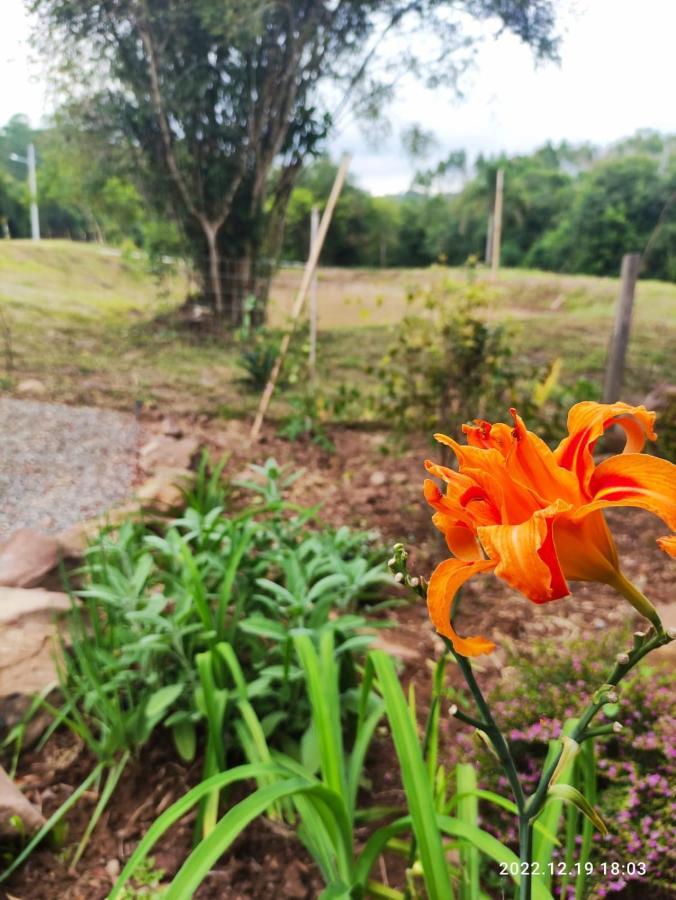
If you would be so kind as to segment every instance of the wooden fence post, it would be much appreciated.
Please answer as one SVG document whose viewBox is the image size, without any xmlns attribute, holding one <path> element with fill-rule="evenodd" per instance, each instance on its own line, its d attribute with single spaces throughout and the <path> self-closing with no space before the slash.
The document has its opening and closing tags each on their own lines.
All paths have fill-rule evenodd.
<svg viewBox="0 0 676 900">
<path fill-rule="evenodd" d="M 491 250 L 492 256 L 491 265 L 493 277 L 497 276 L 500 265 L 503 206 L 504 180 L 504 169 L 498 169 L 496 176 L 496 187 L 492 231 Z"/>
<path fill-rule="evenodd" d="M 488 216 L 487 225 L 485 251 L 485 262 L 486 266 L 492 265 L 492 256 L 493 234 L 493 227 L 494 215 L 492 211 Z"/>
<path fill-rule="evenodd" d="M 617 303 L 613 330 L 609 348 L 604 387 L 603 398 L 604 403 L 617 402 L 621 389 L 627 350 L 630 334 L 635 289 L 641 262 L 641 254 L 633 253 L 623 255 L 621 270 L 621 279 L 620 292 Z"/>
<path fill-rule="evenodd" d="M 316 369 L 317 327 L 318 308 L 317 310 L 317 273 L 316 269 L 313 273 L 310 289 L 310 326 L 309 369 L 311 378 L 315 379 Z M 319 228 L 319 211 L 317 206 L 313 206 L 311 210 L 311 220 L 310 251 L 311 253 L 316 241 Z"/>
</svg>

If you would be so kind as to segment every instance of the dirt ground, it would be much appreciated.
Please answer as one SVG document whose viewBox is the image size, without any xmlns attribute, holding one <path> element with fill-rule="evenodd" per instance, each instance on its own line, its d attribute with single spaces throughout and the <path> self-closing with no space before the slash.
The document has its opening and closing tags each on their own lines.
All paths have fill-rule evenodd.
<svg viewBox="0 0 676 900">
<path fill-rule="evenodd" d="M 423 459 L 434 454 L 434 448 L 423 442 L 395 454 L 384 434 L 367 431 L 335 430 L 331 435 L 337 450 L 332 455 L 310 443 L 288 443 L 268 429 L 253 451 L 247 445 L 247 423 L 233 421 L 224 426 L 202 420 L 189 423 L 206 441 L 214 458 L 228 452 L 227 474 L 242 477 L 249 462 L 262 462 L 268 457 L 305 472 L 292 487 L 291 499 L 304 505 L 321 504 L 321 516 L 326 522 L 376 530 L 386 545 L 402 540 L 410 550 L 410 572 L 427 575 L 446 554 L 444 544 L 430 522 L 430 511 L 422 499 Z M 199 780 L 200 763 L 187 768 L 177 763 L 169 746 L 156 741 L 130 769 L 98 827 L 76 873 L 69 873 L 59 857 L 48 849 L 37 851 L 0 894 L 11 900 L 104 900 L 120 867 L 159 812 Z M 498 650 L 475 665 L 483 684 L 489 686 L 502 676 L 508 648 L 517 652 L 537 639 L 599 634 L 630 619 L 633 611 L 607 587 L 577 584 L 572 597 L 542 606 L 534 605 L 490 576 L 470 582 L 465 591 L 461 624 L 496 641 Z M 282 900 L 312 900 L 322 891 L 319 875 L 292 834 L 259 820 L 253 824 L 212 872 L 196 897 L 238 900 L 272 897 Z M 613 511 L 608 516 L 626 573 L 663 607 L 673 603 L 676 578 L 673 562 L 655 546 L 655 539 L 666 532 L 662 523 L 648 514 L 630 509 Z M 58 735 L 40 757 L 27 753 L 20 767 L 20 782 L 31 800 L 38 801 L 47 813 L 58 807 L 91 768 L 91 762 L 69 735 Z M 422 603 L 415 601 L 387 612 L 392 627 L 384 639 L 402 660 L 404 682 L 414 681 L 422 712 L 430 689 L 431 662 L 440 650 Z M 403 798 L 384 745 L 376 746 L 370 756 L 371 801 L 394 804 Z M 187 854 L 192 836 L 192 820 L 183 820 L 155 852 L 155 865 L 172 875 Z M 97 798 L 91 797 L 78 805 L 69 818 L 69 843 L 80 836 Z M 445 724 L 446 752 L 451 755 L 455 722 Z M 396 869 L 384 869 L 378 877 L 398 882 Z"/>
</svg>

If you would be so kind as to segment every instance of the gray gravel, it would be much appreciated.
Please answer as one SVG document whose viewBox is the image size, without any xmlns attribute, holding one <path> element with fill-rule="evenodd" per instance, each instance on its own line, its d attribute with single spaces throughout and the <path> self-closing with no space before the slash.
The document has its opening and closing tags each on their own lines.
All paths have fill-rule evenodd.
<svg viewBox="0 0 676 900">
<path fill-rule="evenodd" d="M 139 428 L 133 416 L 101 409 L 6 398 L 0 398 L 0 541 L 6 540 L 18 527 L 30 527 L 49 532 L 57 532 L 81 520 L 100 514 L 116 503 L 129 497 L 135 473 Z"/>
</svg>

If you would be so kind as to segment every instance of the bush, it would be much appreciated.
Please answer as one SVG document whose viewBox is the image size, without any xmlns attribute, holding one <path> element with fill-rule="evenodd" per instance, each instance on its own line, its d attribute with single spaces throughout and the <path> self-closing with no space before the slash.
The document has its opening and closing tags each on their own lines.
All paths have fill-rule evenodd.
<svg viewBox="0 0 676 900">
<path fill-rule="evenodd" d="M 485 285 L 476 283 L 460 284 L 449 279 L 439 288 L 408 296 L 410 311 L 398 326 L 396 339 L 373 372 L 378 379 L 379 389 L 374 399 L 375 411 L 398 433 L 447 427 L 450 421 L 461 423 L 478 417 L 488 418 L 514 404 L 514 394 L 517 376 L 512 360 L 509 328 L 504 324 L 491 324 L 485 315 L 492 296 Z"/>
</svg>

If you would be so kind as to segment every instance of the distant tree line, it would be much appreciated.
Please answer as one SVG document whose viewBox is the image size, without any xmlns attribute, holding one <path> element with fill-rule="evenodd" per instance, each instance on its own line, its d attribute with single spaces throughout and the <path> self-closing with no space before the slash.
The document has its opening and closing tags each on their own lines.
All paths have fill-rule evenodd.
<svg viewBox="0 0 676 900">
<path fill-rule="evenodd" d="M 505 170 L 502 264 L 508 266 L 600 275 L 617 275 L 623 253 L 647 251 L 643 271 L 647 277 L 676 281 L 676 137 L 642 132 L 605 149 L 567 144 L 545 146 L 528 155 L 477 158 L 470 174 L 463 174 L 463 154 L 452 154 L 456 178 L 463 179 L 454 192 L 437 189 L 438 175 L 448 175 L 445 164 L 417 174 L 410 191 L 400 196 L 374 197 L 351 182 L 345 187 L 321 259 L 325 265 L 364 266 L 424 266 L 442 260 L 452 265 L 462 264 L 471 256 L 484 258 L 489 215 L 493 204 L 497 168 Z M 336 168 L 328 159 L 319 160 L 305 170 L 290 198 L 282 256 L 290 260 L 303 260 L 307 257 L 310 209 L 325 202 Z"/>
<path fill-rule="evenodd" d="M 363 267 L 423 267 L 441 260 L 453 265 L 462 264 L 472 255 L 483 259 L 497 168 L 505 169 L 505 187 L 502 262 L 507 266 L 616 276 L 623 253 L 647 249 L 643 275 L 676 282 L 676 137 L 644 131 L 606 148 L 569 144 L 547 145 L 528 155 L 478 157 L 468 171 L 465 154 L 456 150 L 434 167 L 417 173 L 408 192 L 398 196 L 374 197 L 349 178 L 341 197 L 321 256 L 324 265 Z M 133 157 L 121 142 L 112 142 L 95 128 L 85 132 L 62 115 L 51 126 L 33 132 L 24 116 L 14 116 L 0 131 L 0 228 L 14 237 L 30 236 L 26 166 L 9 158 L 14 153 L 24 157 L 29 140 L 37 146 L 41 225 L 44 236 L 117 243 L 130 242 L 147 251 L 152 260 L 163 254 L 190 256 L 178 226 L 146 202 L 136 182 Z M 302 171 L 289 197 L 280 259 L 301 262 L 307 258 L 312 206 L 325 204 L 337 169 L 331 159 L 319 156 Z"/>
</svg>

